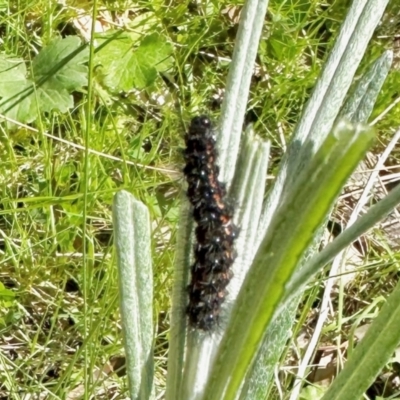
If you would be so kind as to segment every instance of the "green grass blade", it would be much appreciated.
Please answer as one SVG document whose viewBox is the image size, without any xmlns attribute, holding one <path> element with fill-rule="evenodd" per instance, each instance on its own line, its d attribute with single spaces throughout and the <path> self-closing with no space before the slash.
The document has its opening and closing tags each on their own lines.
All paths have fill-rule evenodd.
<svg viewBox="0 0 400 400">
<path fill-rule="evenodd" d="M 298 176 L 298 180 L 287 196 L 272 221 L 269 230 L 260 247 L 238 297 L 229 326 L 220 347 L 218 360 L 214 367 L 205 397 L 210 400 L 217 399 L 229 400 L 234 399 L 254 358 L 262 340 L 265 330 L 272 318 L 277 305 L 283 296 L 285 286 L 308 247 L 312 242 L 315 233 L 324 220 L 331 206 L 341 189 L 345 181 L 365 154 L 371 143 L 374 136 L 370 129 L 355 129 L 342 123 L 325 141 L 314 157 L 312 157 L 304 171 Z"/>
<path fill-rule="evenodd" d="M 400 314 L 400 283 L 398 283 L 394 291 L 390 296 L 377 317 L 370 326 L 364 338 L 352 353 L 344 368 L 334 381 L 322 399 L 323 400 L 349 400 L 360 399 L 363 394 L 374 381 L 377 375 L 386 364 L 392 353 L 394 352 L 400 341 L 400 332 L 399 328 Z"/>
<path fill-rule="evenodd" d="M 94 26 L 94 22 L 92 22 L 91 39 L 89 48 L 88 69 L 88 73 L 87 80 L 88 84 L 87 91 L 87 102 L 85 112 L 87 124 L 84 129 L 84 141 L 85 145 L 84 156 L 84 172 L 85 178 L 84 182 L 83 205 L 83 211 L 82 213 L 83 221 L 87 221 L 89 205 L 90 169 L 90 164 L 89 149 L 91 141 L 92 123 L 93 116 L 91 112 L 92 106 L 94 99 L 93 95 L 94 83 L 93 79 L 94 67 L 94 43 L 93 38 Z M 89 265 L 87 262 L 89 258 L 88 253 L 89 248 L 87 240 L 83 240 L 83 255 L 86 260 L 83 274 L 84 288 L 83 292 L 85 301 L 84 304 L 84 312 L 85 316 L 89 316 L 89 304 L 88 300 L 90 290 L 89 283 L 91 279 L 90 274 L 91 276 Z M 85 361 L 84 382 L 85 390 L 84 399 L 87 400 L 89 397 L 90 376 L 89 371 L 90 360 L 88 348 L 85 345 L 84 357 Z M 93 1 L 92 21 L 95 21 L 97 17 L 97 1 Z M 87 224 L 84 222 L 82 230 L 83 237 L 86 238 L 87 234 Z M 84 326 L 85 332 L 88 332 L 88 327 L 89 323 L 87 318 L 85 318 Z M 34 100 L 37 102 L 37 98 Z"/>
<path fill-rule="evenodd" d="M 120 305 L 124 336 L 127 365 L 127 372 L 131 399 L 139 399 L 143 400 L 151 398 L 153 387 L 153 377 L 154 373 L 153 356 L 153 281 L 150 238 L 151 234 L 149 214 L 147 208 L 126 191 L 120 191 L 115 195 L 113 207 L 113 218 L 115 229 L 115 238 L 119 277 Z"/>
</svg>

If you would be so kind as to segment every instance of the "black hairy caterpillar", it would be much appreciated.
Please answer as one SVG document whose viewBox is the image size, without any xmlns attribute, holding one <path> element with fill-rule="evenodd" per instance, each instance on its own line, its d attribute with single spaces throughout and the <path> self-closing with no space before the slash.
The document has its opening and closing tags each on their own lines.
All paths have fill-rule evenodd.
<svg viewBox="0 0 400 400">
<path fill-rule="evenodd" d="M 185 137 L 186 147 L 184 154 L 186 164 L 184 171 L 188 184 L 187 195 L 192 206 L 194 219 L 197 225 L 195 231 L 194 263 L 191 267 L 191 279 L 188 287 L 189 297 L 189 303 L 187 307 L 187 313 L 190 325 L 195 328 L 210 332 L 219 320 L 221 307 L 227 293 L 226 288 L 233 275 L 231 269 L 235 256 L 233 245 L 237 234 L 237 229 L 232 220 L 233 216 L 233 208 L 226 199 L 226 189 L 224 184 L 218 180 L 219 170 L 217 163 L 216 139 L 210 119 L 206 116 L 199 116 L 192 119 L 189 129 Z"/>
</svg>

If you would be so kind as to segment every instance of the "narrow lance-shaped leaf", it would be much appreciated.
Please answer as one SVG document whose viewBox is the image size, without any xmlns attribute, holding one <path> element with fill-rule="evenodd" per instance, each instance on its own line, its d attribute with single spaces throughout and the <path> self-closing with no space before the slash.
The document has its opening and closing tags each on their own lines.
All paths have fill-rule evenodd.
<svg viewBox="0 0 400 400">
<path fill-rule="evenodd" d="M 384 53 L 378 60 L 376 60 L 359 81 L 351 96 L 347 99 L 345 104 L 339 115 L 353 123 L 362 122 L 366 122 L 372 111 L 377 97 L 390 69 L 392 58 L 392 52 L 389 51 Z M 301 292 L 299 288 L 294 289 L 293 286 L 290 293 L 290 299 L 283 301 L 279 308 L 278 315 L 287 312 L 288 308 L 293 308 L 293 303 L 297 304 L 299 296 L 301 296 Z M 304 377 L 301 373 L 305 368 L 300 367 L 300 375 L 297 379 L 297 383 L 291 397 L 295 398 L 300 390 L 301 382 Z M 313 251 L 304 258 L 307 260 L 311 258 L 316 251 Z M 273 375 L 273 363 L 269 368 L 271 378 Z M 296 272 L 301 274 L 304 266 L 300 266 Z M 279 328 L 285 333 L 285 327 L 280 324 Z M 264 346 L 269 352 L 270 346 Z M 291 327 L 288 324 L 286 331 Z M 307 364 L 307 359 L 302 362 Z M 277 325 L 276 321 L 271 325 Z M 295 316 L 293 313 L 293 321 Z M 296 292 L 296 297 L 293 296 Z M 310 263 L 307 261 L 306 264 Z"/>
<path fill-rule="evenodd" d="M 327 62 L 299 121 L 287 152 L 283 160 L 273 188 L 268 196 L 260 223 L 260 238 L 264 237 L 276 209 L 280 203 L 285 188 L 289 188 L 297 178 L 297 173 L 310 158 L 310 153 L 315 152 L 331 129 L 336 119 L 359 64 L 364 54 L 369 41 L 387 5 L 388 0 L 354 0 L 341 27 L 340 32 Z"/>
<path fill-rule="evenodd" d="M 185 309 L 187 302 L 187 288 L 193 244 L 191 235 L 193 226 L 191 215 L 189 209 L 189 205 L 187 200 L 183 198 L 180 215 L 180 229 L 178 230 L 177 247 L 177 252 L 175 260 L 174 279 L 174 283 L 172 297 L 171 322 L 168 361 L 168 369 L 166 395 L 166 400 L 173 400 L 182 397 L 181 393 L 183 382 L 184 361 L 186 341 L 187 323 Z"/>
<path fill-rule="evenodd" d="M 290 336 L 291 328 L 295 318 L 298 303 L 301 292 L 297 290 L 291 297 L 280 306 L 277 316 L 270 324 L 263 340 L 263 344 L 258 353 L 250 374 L 246 378 L 246 385 L 241 388 L 241 398 L 262 399 L 267 398 L 275 373 L 275 367 Z M 345 104 L 337 120 L 345 118 L 354 123 L 359 122 L 366 122 L 371 113 L 377 97 L 389 71 L 393 56 L 392 51 L 387 51 L 376 61 L 373 64 L 359 81 L 352 95 L 347 99 Z M 320 240 L 317 234 L 315 238 L 315 246 L 309 249 L 308 254 L 303 258 L 308 260 L 318 249 Z M 323 230 L 321 226 L 321 235 Z M 301 270 L 301 264 L 298 269 Z"/>
<path fill-rule="evenodd" d="M 252 128 L 248 128 L 245 133 L 245 138 L 243 141 L 248 148 L 248 152 L 242 150 L 238 162 L 239 167 L 232 185 L 232 197 L 235 201 L 237 212 L 235 219 L 236 224 L 239 228 L 239 233 L 235 248 L 237 255 L 233 268 L 234 274 L 229 290 L 228 299 L 228 304 L 233 304 L 256 253 L 256 238 L 259 220 L 261 214 L 266 185 L 270 143 L 262 141 L 254 135 Z"/>
<path fill-rule="evenodd" d="M 265 22 L 265 16 L 268 4 L 268 0 L 247 0 L 244 5 L 239 22 L 239 28 L 227 82 L 226 92 L 222 106 L 221 121 L 221 140 L 219 144 L 221 164 L 221 179 L 229 186 L 234 175 L 243 123 L 246 110 L 249 93 L 250 84 L 262 30 Z"/>
<path fill-rule="evenodd" d="M 113 209 L 113 220 L 115 228 L 115 239 L 117 255 L 121 313 L 127 364 L 127 372 L 131 399 L 141 400 L 149 399 L 153 391 L 153 377 L 154 373 L 153 350 L 153 280 L 150 243 L 151 235 L 150 222 L 148 210 L 142 203 L 138 201 L 129 193 L 125 191 L 121 191 L 115 194 Z"/>
<path fill-rule="evenodd" d="M 304 171 L 298 176 L 298 180 L 292 189 L 288 192 L 284 202 L 275 215 L 267 234 L 262 243 L 238 297 L 228 329 L 225 334 L 218 355 L 218 360 L 212 372 L 206 391 L 205 398 L 212 400 L 216 399 L 233 400 L 258 349 L 267 325 L 271 320 L 277 305 L 284 295 L 284 288 L 311 242 L 317 229 L 325 219 L 326 215 L 345 182 L 372 142 L 373 134 L 370 129 L 356 129 L 341 123 L 327 138 L 318 151 L 311 159 Z"/>
<path fill-rule="evenodd" d="M 372 65 L 359 81 L 354 91 L 343 106 L 337 119 L 337 120 L 346 119 L 354 123 L 360 122 L 362 123 L 366 123 L 371 114 L 377 98 L 381 90 L 383 84 L 390 70 L 393 58 L 393 51 L 385 51 Z"/>
</svg>

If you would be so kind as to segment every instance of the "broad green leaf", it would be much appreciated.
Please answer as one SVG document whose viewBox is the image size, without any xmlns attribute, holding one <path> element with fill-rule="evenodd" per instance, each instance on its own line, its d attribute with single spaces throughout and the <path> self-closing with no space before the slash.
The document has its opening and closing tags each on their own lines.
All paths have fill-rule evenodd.
<svg viewBox="0 0 400 400">
<path fill-rule="evenodd" d="M 72 95 L 69 94 L 69 91 L 60 85 L 58 85 L 56 81 L 50 81 L 45 82 L 44 84 L 37 88 L 36 94 L 40 107 L 40 112 L 49 112 L 53 110 L 57 110 L 63 113 L 68 111 L 68 109 L 72 108 L 74 103 Z"/>
<path fill-rule="evenodd" d="M 7 89 L 8 96 L 0 100 L 0 111 L 8 117 L 21 122 L 31 122 L 38 116 L 38 101 L 32 94 L 34 91 L 34 84 L 29 80 L 17 82 L 12 89 Z"/>
<path fill-rule="evenodd" d="M 171 56 L 172 52 L 172 47 L 170 43 L 166 42 L 165 38 L 156 33 L 150 35 L 145 37 L 141 42 L 139 47 L 136 52 L 138 62 L 152 66 L 158 71 L 164 71 L 169 68 L 172 64 L 172 60 Z"/>
<path fill-rule="evenodd" d="M 134 80 L 133 77 L 132 65 L 136 63 L 136 58 L 134 55 L 133 49 L 134 43 L 128 33 L 124 33 L 99 49 L 99 50 L 96 54 L 96 63 L 102 66 L 103 81 L 104 85 L 114 91 L 122 90 L 127 91 L 132 89 Z M 108 35 L 97 39 L 100 43 L 103 41 L 108 40 L 109 36 Z"/>
<path fill-rule="evenodd" d="M 87 84 L 87 69 L 88 51 L 85 46 L 81 46 L 81 40 L 77 37 L 70 37 L 65 39 L 58 39 L 43 49 L 34 60 L 32 64 L 32 76 L 28 79 L 24 60 L 8 58 L 4 56 L 0 57 L 0 110 L 7 116 L 21 122 L 32 122 L 37 116 L 39 112 L 49 112 L 55 110 L 65 112 L 74 105 L 71 91 L 78 90 Z"/>
<path fill-rule="evenodd" d="M 172 52 L 172 48 L 159 34 L 154 34 L 144 37 L 137 48 L 134 46 L 138 43 L 133 40 L 130 34 L 124 33 L 108 43 L 98 51 L 96 56 L 97 62 L 102 65 L 103 81 L 104 85 L 114 91 L 128 91 L 134 88 L 140 89 L 150 85 L 157 79 L 157 71 L 165 70 L 170 64 L 170 56 Z M 108 35 L 98 40 L 107 40 L 110 36 Z"/>
<path fill-rule="evenodd" d="M 15 87 L 22 87 L 25 85 L 26 77 L 26 68 L 24 60 L 17 58 L 7 58 L 3 55 L 0 55 L 0 94 L 2 97 L 7 96 L 12 96 L 15 92 Z"/>
<path fill-rule="evenodd" d="M 150 85 L 156 80 L 157 76 L 157 71 L 155 67 L 140 60 L 135 55 L 130 66 L 133 80 L 133 84 L 131 88 L 133 87 L 139 89 L 145 88 Z"/>
<path fill-rule="evenodd" d="M 0 282 L 0 301 L 7 302 L 8 302 L 15 299 L 15 293 L 12 291 L 6 288 L 3 283 Z"/>
<path fill-rule="evenodd" d="M 54 90 L 63 89 L 70 92 L 79 89 L 87 84 L 87 77 L 88 69 L 85 64 L 88 62 L 88 48 L 81 46 L 81 41 L 79 37 L 75 36 L 71 36 L 64 39 L 59 39 L 54 41 L 49 45 L 42 49 L 32 63 L 33 74 L 33 78 L 36 83 L 41 84 L 44 80 L 49 88 L 53 87 Z"/>
</svg>

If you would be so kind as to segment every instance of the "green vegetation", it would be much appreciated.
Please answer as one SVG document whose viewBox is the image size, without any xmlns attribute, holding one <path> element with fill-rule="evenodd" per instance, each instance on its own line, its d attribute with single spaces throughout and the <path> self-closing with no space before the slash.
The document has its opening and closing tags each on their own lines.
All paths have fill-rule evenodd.
<svg viewBox="0 0 400 400">
<path fill-rule="evenodd" d="M 152 225 L 153 246 L 156 389 L 161 395 L 165 387 L 171 285 L 180 199 L 183 134 L 187 122 L 193 115 L 205 112 L 218 119 L 242 5 L 235 2 L 131 2 L 127 1 L 59 2 L 27 0 L 0 2 L 1 51 L 0 56 L 0 252 L 1 398 L 22 399 L 29 394 L 34 398 L 63 399 L 93 398 L 100 399 L 122 399 L 127 397 L 116 271 L 111 219 L 111 201 L 117 190 L 126 189 L 149 208 Z M 271 175 L 275 174 L 291 134 L 330 50 L 348 7 L 347 1 L 338 1 L 331 5 L 319 1 L 289 2 L 275 0 L 270 3 L 253 77 L 248 108 L 248 121 L 254 121 L 255 131 L 272 145 Z M 396 284 L 397 254 L 387 243 L 391 240 L 383 230 L 371 243 L 351 287 L 333 299 L 332 314 L 321 339 L 321 348 L 328 343 L 340 346 L 363 319 L 368 322 L 382 300 L 380 296 Z M 399 35 L 400 6 L 392 0 L 359 70 L 360 76 L 383 51 L 396 45 L 395 34 Z M 305 295 L 293 339 L 282 362 L 288 372 L 281 380 L 285 393 L 290 393 L 296 371 L 291 369 L 291 348 L 304 324 L 312 328 L 313 303 L 319 303 L 319 293 L 316 287 Z M 398 95 L 399 70 L 395 62 L 375 107 L 373 119 L 395 102 Z M 379 144 L 375 151 L 378 155 L 400 123 L 398 106 L 378 120 Z M 94 16 L 96 32 L 91 47 L 86 42 Z M 348 218 L 343 203 L 338 203 L 335 219 Z M 316 398 L 309 385 L 302 394 L 304 398 Z M 398 154 L 395 150 L 390 163 L 395 164 Z"/>
</svg>

